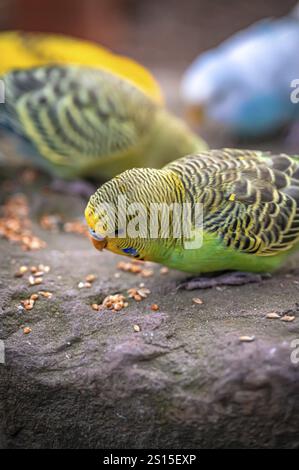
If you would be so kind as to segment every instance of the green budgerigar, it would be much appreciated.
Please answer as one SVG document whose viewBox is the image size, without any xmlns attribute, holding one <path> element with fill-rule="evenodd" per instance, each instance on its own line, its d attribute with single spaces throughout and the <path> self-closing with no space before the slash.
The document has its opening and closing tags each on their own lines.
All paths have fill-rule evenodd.
<svg viewBox="0 0 299 470">
<path fill-rule="evenodd" d="M 31 157 L 35 162 L 57 176 L 65 178 L 91 177 L 103 180 L 108 179 L 129 168 L 148 166 L 160 168 L 175 156 L 179 157 L 206 147 L 203 141 L 190 131 L 184 122 L 169 113 L 162 104 L 131 82 L 107 70 L 80 65 L 69 65 L 61 64 L 19 69 L 1 75 L 5 89 L 5 103 L 0 104 L 0 128 L 13 132 L 21 141 L 21 151 Z"/>
<path fill-rule="evenodd" d="M 196 274 L 226 271 L 235 271 L 232 275 L 221 279 L 231 284 L 241 284 L 259 279 L 259 275 L 239 273 L 262 273 L 271 272 L 280 267 L 287 258 L 299 248 L 299 156 L 275 155 L 260 151 L 229 149 L 207 151 L 183 157 L 167 165 L 162 169 L 131 169 L 106 183 L 90 198 L 85 214 L 94 245 L 99 249 L 105 248 L 113 252 L 139 259 L 157 262 L 172 268 Z M 104 211 L 102 205 L 118 206 L 120 195 L 125 196 L 128 204 L 139 203 L 147 209 L 146 220 L 151 216 L 150 207 L 156 204 L 189 204 L 192 213 L 197 206 L 202 208 L 202 217 L 193 221 L 193 232 L 202 235 L 202 243 L 198 246 L 187 245 L 185 237 L 164 236 L 161 228 L 158 236 L 152 237 L 148 230 L 134 237 L 127 235 L 127 228 L 133 221 L 131 213 Z M 195 287 L 215 285 L 214 279 L 191 284 Z M 116 230 L 112 231 L 112 221 Z M 161 214 L 160 223 L 164 220 Z"/>
</svg>

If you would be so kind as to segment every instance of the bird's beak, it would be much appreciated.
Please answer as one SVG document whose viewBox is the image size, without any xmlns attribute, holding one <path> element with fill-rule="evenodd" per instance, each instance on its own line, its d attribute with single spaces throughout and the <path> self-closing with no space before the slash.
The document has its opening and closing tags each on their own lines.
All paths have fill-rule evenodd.
<svg viewBox="0 0 299 470">
<path fill-rule="evenodd" d="M 202 124 L 204 120 L 205 115 L 203 106 L 199 105 L 191 105 L 186 108 L 185 113 L 186 120 L 192 125 L 194 126 L 198 126 Z"/>
<path fill-rule="evenodd" d="M 101 240 L 95 238 L 91 235 L 89 233 L 89 237 L 92 242 L 94 246 L 97 250 L 102 251 L 107 245 L 107 238 L 105 237 Z"/>
</svg>

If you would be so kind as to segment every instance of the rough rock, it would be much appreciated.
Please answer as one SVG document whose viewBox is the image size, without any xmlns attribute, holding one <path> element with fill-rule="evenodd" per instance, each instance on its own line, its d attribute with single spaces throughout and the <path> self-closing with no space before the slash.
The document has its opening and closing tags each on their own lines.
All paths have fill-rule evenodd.
<svg viewBox="0 0 299 470">
<path fill-rule="evenodd" d="M 246 286 L 188 292 L 175 290 L 177 283 L 185 276 L 181 273 L 160 274 L 158 266 L 154 268 L 154 276 L 144 279 L 137 275 L 117 271 L 116 266 L 120 258 L 108 253 L 97 253 L 85 237 L 72 233 L 44 231 L 38 224 L 41 215 L 60 212 L 68 219 L 82 216 L 84 202 L 78 198 L 46 191 L 40 181 L 34 186 L 15 181 L 10 190 L 26 192 L 30 198 L 31 216 L 34 221 L 34 232 L 47 242 L 47 248 L 37 251 L 23 252 L 20 247 L 0 239 L 0 337 L 5 343 L 6 362 L 0 366 L 0 447 L 5 448 L 144 448 L 289 447 L 299 448 L 299 364 L 291 363 L 292 341 L 299 338 L 299 272 L 295 270 L 284 271 L 261 283 Z M 106 295 L 119 292 L 126 294 L 126 290 L 143 282 L 152 292 L 143 302 L 129 301 L 129 306 L 116 314 L 110 310 L 93 311 L 91 303 L 100 303 Z M 40 263 L 52 267 L 41 286 L 29 287 L 27 277 L 15 278 L 14 273 L 20 265 L 35 265 Z M 52 299 L 39 299 L 32 310 L 25 311 L 18 308 L 22 299 L 41 289 L 53 292 Z M 265 318 L 268 312 L 287 312 L 296 317 L 293 322 Z M 90 272 L 98 276 L 91 288 L 78 289 L 78 285 Z M 1 203 L 6 198 L 8 186 L 1 180 Z M 253 342 L 241 342 L 239 338 L 244 335 L 256 337 Z M 204 301 L 200 306 L 191 300 L 198 296 Z M 150 307 L 154 303 L 159 304 L 159 311 L 153 312 Z M 31 327 L 31 334 L 23 334 L 23 326 Z M 134 332 L 134 325 L 140 325 L 140 332 Z"/>
</svg>

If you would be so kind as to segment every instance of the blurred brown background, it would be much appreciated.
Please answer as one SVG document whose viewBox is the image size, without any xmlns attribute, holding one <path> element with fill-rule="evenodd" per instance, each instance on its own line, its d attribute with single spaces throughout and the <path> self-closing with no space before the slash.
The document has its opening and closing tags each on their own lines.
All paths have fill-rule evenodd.
<svg viewBox="0 0 299 470">
<path fill-rule="evenodd" d="M 129 55 L 149 67 L 161 84 L 169 107 L 178 114 L 182 114 L 182 104 L 179 97 L 179 85 L 183 71 L 199 53 L 219 44 L 233 33 L 265 17 L 278 17 L 288 14 L 299 0 L 253 0 L 249 1 L 231 0 L 79 0 L 0 0 L 0 29 L 16 29 L 34 31 L 63 33 L 95 41 L 117 52 Z M 204 128 L 199 131 L 214 146 L 235 145 L 219 132 Z"/>
<path fill-rule="evenodd" d="M 255 21 L 264 17 L 285 15 L 296 4 L 296 0 L 253 0 L 249 1 L 230 0 L 90 0 L 0 0 L 0 29 L 19 29 L 33 31 L 60 32 L 97 41 L 119 52 L 127 53 L 149 66 L 156 68 L 164 67 L 178 70 L 183 68 L 200 52 L 217 44 L 237 30 L 245 27 Z"/>
</svg>

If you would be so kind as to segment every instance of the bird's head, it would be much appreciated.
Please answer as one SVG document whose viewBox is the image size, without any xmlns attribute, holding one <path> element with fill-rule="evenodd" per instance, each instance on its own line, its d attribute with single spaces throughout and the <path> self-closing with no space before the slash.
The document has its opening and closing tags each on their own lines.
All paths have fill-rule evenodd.
<svg viewBox="0 0 299 470">
<path fill-rule="evenodd" d="M 128 170 L 101 186 L 91 197 L 85 211 L 85 215 L 89 230 L 91 239 L 95 247 L 100 250 L 107 249 L 115 253 L 141 259 L 155 260 L 155 253 L 162 249 L 165 244 L 166 237 L 161 237 L 161 220 L 163 216 L 163 207 L 178 201 L 178 196 L 183 190 L 182 183 L 176 174 L 167 170 L 143 169 Z M 154 210 L 157 210 L 157 220 L 152 220 Z"/>
</svg>

